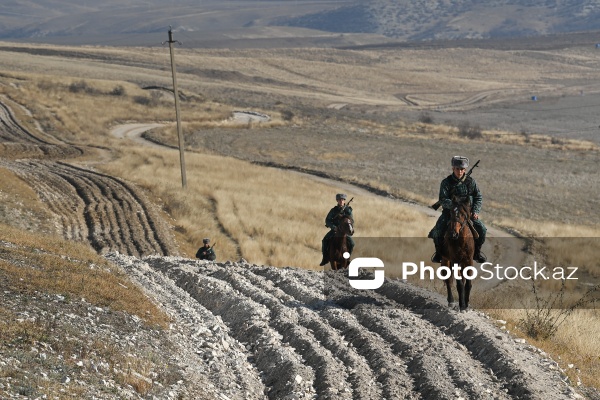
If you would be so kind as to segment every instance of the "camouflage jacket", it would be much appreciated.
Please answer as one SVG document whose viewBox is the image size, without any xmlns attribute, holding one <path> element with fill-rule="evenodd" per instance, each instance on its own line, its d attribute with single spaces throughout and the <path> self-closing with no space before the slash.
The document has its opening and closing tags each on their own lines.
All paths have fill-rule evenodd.
<svg viewBox="0 0 600 400">
<path fill-rule="evenodd" d="M 325 222 L 326 227 L 333 229 L 333 227 L 337 227 L 339 225 L 341 217 L 340 213 L 342 212 L 342 207 L 336 205 L 336 206 L 331 209 L 327 215 Z M 343 212 L 343 216 L 348 216 L 354 220 L 351 206 L 346 206 Z"/>
<path fill-rule="evenodd" d="M 471 176 L 461 181 L 451 174 L 442 181 L 440 186 L 439 199 L 444 210 L 448 210 L 452 208 L 452 195 L 461 196 L 469 196 L 470 199 L 472 212 L 479 214 L 481 210 L 483 198 L 475 180 Z"/>
<path fill-rule="evenodd" d="M 208 247 L 201 246 L 198 250 L 196 254 L 196 258 L 203 260 L 209 260 L 213 261 L 216 260 L 216 255 L 214 251 L 213 247 Z"/>
</svg>

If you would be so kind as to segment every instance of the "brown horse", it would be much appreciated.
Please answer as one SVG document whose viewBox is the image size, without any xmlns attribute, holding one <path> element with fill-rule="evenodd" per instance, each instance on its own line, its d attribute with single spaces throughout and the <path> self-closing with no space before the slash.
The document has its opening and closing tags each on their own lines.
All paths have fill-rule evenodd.
<svg viewBox="0 0 600 400">
<path fill-rule="evenodd" d="M 474 246 L 474 238 L 471 230 L 469 226 L 471 215 L 471 205 L 468 197 L 453 197 L 453 207 L 451 210 L 451 215 L 447 230 L 444 235 L 443 251 L 442 258 L 442 265 L 451 269 L 456 263 L 459 267 L 458 279 L 456 283 L 459 301 L 460 312 L 468 309 L 469 299 L 472 283 L 470 279 L 466 279 L 462 270 L 468 266 L 473 266 Z M 451 287 L 454 277 L 452 274 L 445 282 L 447 290 L 447 299 L 450 307 L 454 302 Z"/>
<path fill-rule="evenodd" d="M 331 237 L 329 247 L 329 259 L 332 270 L 345 269 L 349 266 L 349 258 L 344 258 L 344 253 L 348 253 L 347 238 L 348 236 L 352 236 L 354 232 L 353 221 L 350 217 L 344 215 L 333 236 Z"/>
</svg>

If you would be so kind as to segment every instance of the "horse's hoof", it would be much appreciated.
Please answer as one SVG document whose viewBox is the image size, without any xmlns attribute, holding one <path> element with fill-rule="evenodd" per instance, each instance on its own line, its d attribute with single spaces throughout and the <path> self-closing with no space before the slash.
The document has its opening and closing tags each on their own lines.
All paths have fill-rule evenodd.
<svg viewBox="0 0 600 400">
<path fill-rule="evenodd" d="M 448 305 L 449 308 L 456 308 L 456 303 L 454 302 L 449 302 Z"/>
<path fill-rule="evenodd" d="M 466 307 L 462 307 L 460 308 L 460 312 L 467 312 L 469 310 L 468 306 Z"/>
</svg>

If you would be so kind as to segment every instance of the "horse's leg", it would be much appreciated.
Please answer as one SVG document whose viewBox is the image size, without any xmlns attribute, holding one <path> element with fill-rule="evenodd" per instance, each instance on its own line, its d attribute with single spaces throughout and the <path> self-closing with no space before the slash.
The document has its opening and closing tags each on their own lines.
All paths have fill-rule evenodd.
<svg viewBox="0 0 600 400">
<path fill-rule="evenodd" d="M 452 292 L 452 288 L 453 276 L 448 277 L 450 278 L 444 280 L 445 282 L 446 287 L 447 291 L 447 296 L 448 306 L 451 308 L 454 302 L 454 298 Z M 442 261 L 442 265 L 445 265 L 447 266 L 451 263 L 448 261 L 443 259 Z"/>
<path fill-rule="evenodd" d="M 472 286 L 472 282 L 469 278 L 465 283 L 465 310 L 468 309 L 469 305 L 469 301 L 470 293 Z"/>
<path fill-rule="evenodd" d="M 445 281 L 447 292 L 447 296 L 448 306 L 450 307 L 453 305 L 454 301 L 454 299 L 452 291 L 452 284 L 453 278 L 451 277 L 445 280 Z"/>
<path fill-rule="evenodd" d="M 464 280 L 465 279 L 461 278 L 460 279 L 456 279 L 457 289 L 459 301 L 459 308 L 462 312 L 465 308 L 465 289 Z"/>
</svg>

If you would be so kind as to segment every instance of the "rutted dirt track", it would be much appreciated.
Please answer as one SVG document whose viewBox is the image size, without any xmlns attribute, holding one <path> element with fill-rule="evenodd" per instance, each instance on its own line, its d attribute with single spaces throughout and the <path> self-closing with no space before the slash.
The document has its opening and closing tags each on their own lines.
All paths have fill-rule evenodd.
<svg viewBox="0 0 600 400">
<path fill-rule="evenodd" d="M 107 258 L 122 266 L 176 318 L 188 318 L 196 313 L 217 333 L 206 332 L 206 324 L 192 327 L 189 337 L 192 346 L 200 357 L 211 360 L 216 374 L 209 377 L 218 389 L 229 398 L 257 398 L 282 399 L 305 398 L 344 399 L 449 399 L 453 398 L 494 399 L 522 398 L 545 399 L 575 398 L 553 361 L 543 358 L 533 346 L 516 342 L 480 312 L 460 313 L 448 310 L 443 297 L 419 289 L 400 281 L 388 281 L 376 292 L 351 293 L 343 273 L 331 273 L 326 280 L 323 273 L 288 268 L 284 269 L 252 265 L 242 261 L 238 263 L 215 263 L 171 257 L 148 257 L 141 259 L 110 253 Z M 251 362 L 233 363 L 229 360 L 241 360 Z"/>
<path fill-rule="evenodd" d="M 577 398 L 554 362 L 543 357 L 535 347 L 516 342 L 479 312 L 459 313 L 448 309 L 443 298 L 398 281 L 390 281 L 377 291 L 350 292 L 347 279 L 341 273 L 328 275 L 304 270 L 261 267 L 243 262 L 211 263 L 168 256 L 177 253 L 169 227 L 140 189 L 124 181 L 67 163 L 35 157 L 10 161 L 2 155 L 0 166 L 12 170 L 32 186 L 55 214 L 60 228 L 68 239 L 87 241 L 110 260 L 120 265 L 173 317 L 173 321 L 188 330 L 182 362 L 190 364 L 206 363 L 211 372 L 208 378 L 215 386 L 205 391 L 220 399 L 288 399 L 311 398 L 334 399 L 439 399 L 462 398 L 491 399 L 523 398 L 544 399 Z M 15 121 L 3 122 L 12 114 L 0 113 L 3 123 L 1 141 L 35 146 L 67 146 L 63 144 L 35 143 Z M 193 382 L 196 369 L 189 367 L 188 378 Z"/>
<path fill-rule="evenodd" d="M 87 241 L 99 252 L 117 251 L 138 256 L 154 254 L 165 255 L 178 254 L 170 230 L 166 222 L 160 217 L 157 207 L 148 200 L 139 188 L 122 180 L 64 162 L 50 160 L 58 158 L 67 158 L 82 154 L 85 150 L 65 144 L 55 144 L 47 142 L 23 128 L 15 119 L 7 106 L 0 103 L 0 119 L 2 123 L 0 138 L 3 146 L 0 161 L 0 166 L 13 171 L 34 189 L 55 215 L 59 230 L 69 239 Z M 5 156 L 19 154 L 20 160 L 8 160 Z"/>
<path fill-rule="evenodd" d="M 167 223 L 159 216 L 155 206 L 148 201 L 140 190 L 133 185 L 109 176 L 62 162 L 30 160 L 21 160 L 3 164 L 21 177 L 35 189 L 42 200 L 46 202 L 59 221 L 61 229 L 66 238 L 83 241 L 88 241 L 97 252 L 117 251 L 137 256 L 153 254 L 169 255 L 176 253 Z"/>
</svg>

